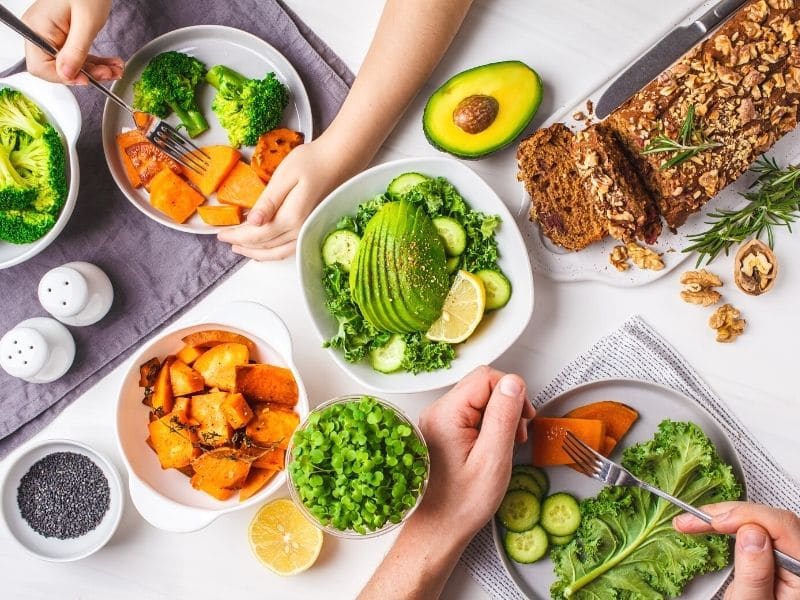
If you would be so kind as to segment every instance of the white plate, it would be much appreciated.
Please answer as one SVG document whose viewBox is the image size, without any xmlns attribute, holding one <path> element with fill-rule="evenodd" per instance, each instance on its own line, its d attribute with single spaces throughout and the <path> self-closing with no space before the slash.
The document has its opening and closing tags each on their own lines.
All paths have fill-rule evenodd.
<svg viewBox="0 0 800 600">
<path fill-rule="evenodd" d="M 76 145 L 81 129 L 82 122 L 80 109 L 74 96 L 67 86 L 44 81 L 31 75 L 25 71 L 0 80 L 0 87 L 11 87 L 24 93 L 42 109 L 50 123 L 60 132 L 65 145 L 68 192 L 64 205 L 55 224 L 48 233 L 38 240 L 30 244 L 18 245 L 0 241 L 0 270 L 23 262 L 38 254 L 55 240 L 67 223 L 74 209 L 79 189 L 79 166 Z"/>
<path fill-rule="evenodd" d="M 188 477 L 173 469 L 162 469 L 156 455 L 147 444 L 148 409 L 142 403 L 142 390 L 138 385 L 140 365 L 153 357 L 163 358 L 179 351 L 182 346 L 181 338 L 191 333 L 211 329 L 221 329 L 245 335 L 255 343 L 257 350 L 252 359 L 291 369 L 298 386 L 299 398 L 295 410 L 302 421 L 309 412 L 308 399 L 300 376 L 293 361 L 291 336 L 285 324 L 273 311 L 258 303 L 241 301 L 220 306 L 195 325 L 170 328 L 145 345 L 131 362 L 130 368 L 121 385 L 116 412 L 116 435 L 121 454 L 129 474 L 129 489 L 132 501 L 143 518 L 159 529 L 175 532 L 195 531 L 208 525 L 221 515 L 260 504 L 281 489 L 285 481 L 285 471 L 280 472 L 270 480 L 264 488 L 242 503 L 236 496 L 223 502 L 191 487 Z"/>
<path fill-rule="evenodd" d="M 0 72 L 10 69 L 20 63 L 24 58 L 24 43 L 23 38 L 0 22 L 0 37 L 4 41 L 0 46 Z M 3 0 L 2 4 L 16 16 L 21 18 L 23 14 L 32 3 L 32 0 Z"/>
<path fill-rule="evenodd" d="M 611 459 L 620 460 L 623 448 L 652 438 L 659 423 L 665 419 L 694 422 L 708 435 L 723 460 L 732 466 L 737 480 L 744 485 L 743 469 L 733 446 L 715 420 L 695 402 L 672 389 L 652 383 L 632 380 L 604 380 L 576 387 L 555 398 L 536 411 L 538 415 L 555 417 L 563 415 L 574 408 L 600 400 L 617 400 L 639 411 L 639 418 L 612 454 Z M 508 559 L 502 546 L 499 523 L 492 519 L 493 535 L 498 554 L 512 580 L 527 598 L 539 600 L 550 598 L 549 589 L 554 580 L 552 562 L 547 558 L 530 565 L 518 564 Z M 550 481 L 550 493 L 564 491 L 580 499 L 596 495 L 602 488 L 602 484 L 565 467 L 546 468 Z M 686 588 L 681 598 L 688 600 L 706 600 L 712 598 L 731 572 L 732 565 L 722 570 L 695 578 Z M 530 464 L 530 442 L 518 448 L 515 454 L 515 463 Z"/>
<path fill-rule="evenodd" d="M 500 266 L 511 282 L 512 295 L 508 305 L 488 314 L 475 333 L 465 342 L 456 347 L 456 358 L 449 369 L 415 375 L 403 372 L 383 374 L 372 369 L 366 360 L 356 364 L 348 363 L 338 349 L 328 349 L 338 366 L 359 383 L 372 390 L 383 393 L 415 393 L 443 388 L 457 382 L 476 366 L 493 362 L 515 342 L 525 329 L 532 315 L 534 304 L 533 280 L 524 241 L 505 204 L 484 180 L 462 163 L 444 156 L 395 160 L 376 166 L 354 177 L 335 190 L 312 212 L 300 232 L 297 249 L 297 265 L 305 305 L 322 340 L 332 337 L 338 328 L 335 320 L 325 308 L 325 293 L 322 281 L 323 264 L 321 254 L 321 243 L 342 216 L 355 214 L 359 204 L 385 191 L 392 179 L 401 174 L 412 171 L 431 176 L 441 176 L 450 181 L 473 209 L 489 214 L 497 214 L 503 220 L 496 234 L 500 258 Z"/>
<path fill-rule="evenodd" d="M 144 46 L 127 61 L 124 76 L 112 86 L 112 90 L 119 95 L 130 105 L 133 100 L 133 84 L 151 59 L 162 52 L 179 51 L 194 56 L 209 68 L 222 63 L 250 78 L 262 78 L 271 71 L 289 88 L 290 99 L 280 125 L 304 133 L 306 143 L 312 140 L 313 132 L 312 114 L 309 99 L 300 77 L 289 61 L 272 46 L 254 35 L 234 28 L 214 25 L 202 25 L 175 30 L 156 38 Z M 185 224 L 178 224 L 151 206 L 146 190 L 133 188 L 127 178 L 116 147 L 116 134 L 134 127 L 130 115 L 108 100 L 103 113 L 102 135 L 104 151 L 110 171 L 119 188 L 136 207 L 149 217 L 170 228 L 190 233 L 215 234 L 223 228 L 208 225 L 195 213 Z M 202 85 L 199 94 L 199 103 L 210 126 L 209 130 L 192 140 L 198 146 L 229 144 L 227 134 L 211 110 L 211 103 L 217 91 L 209 85 Z M 242 147 L 243 158 L 249 159 L 253 150 Z M 178 119 L 172 114 L 166 121 L 177 125 Z M 210 198 L 206 204 L 216 204 L 216 199 Z"/>
<path fill-rule="evenodd" d="M 687 236 L 707 230 L 706 215 L 720 209 L 734 209 L 742 206 L 745 202 L 740 194 L 748 188 L 755 178 L 748 173 L 724 189 L 699 212 L 691 216 L 675 235 L 665 225 L 657 244 L 650 246 L 662 255 L 666 267 L 660 271 L 645 270 L 633 267 L 624 272 L 617 271 L 609 262 L 610 250 L 621 242 L 608 237 L 578 252 L 565 250 L 550 242 L 542 233 L 538 225 L 529 221 L 530 198 L 523 185 L 517 219 L 527 243 L 534 268 L 554 280 L 567 282 L 571 281 L 594 280 L 621 287 L 632 287 L 650 283 L 666 275 L 687 259 L 691 255 L 681 251 L 690 245 Z M 588 114 L 586 104 L 589 99 L 595 104 L 618 74 L 614 76 L 577 103 L 562 107 L 540 126 L 544 128 L 561 121 L 574 129 L 582 129 L 586 123 L 574 120 L 573 115 L 577 112 Z M 800 145 L 800 128 L 795 128 L 792 132 L 782 138 L 767 154 L 776 158 L 780 165 L 797 162 Z M 689 22 L 715 2 L 705 2 L 684 19 L 682 23 Z M 642 47 L 642 54 L 648 49 L 649 43 Z"/>
</svg>

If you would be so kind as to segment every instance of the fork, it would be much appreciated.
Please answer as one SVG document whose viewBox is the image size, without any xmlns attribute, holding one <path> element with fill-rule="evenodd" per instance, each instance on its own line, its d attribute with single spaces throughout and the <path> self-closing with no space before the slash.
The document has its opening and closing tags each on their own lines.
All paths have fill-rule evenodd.
<svg viewBox="0 0 800 600">
<path fill-rule="evenodd" d="M 80 72 L 87 77 L 89 83 L 104 94 L 120 107 L 130 114 L 137 128 L 144 134 L 146 138 L 171 158 L 183 166 L 192 170 L 201 175 L 208 169 L 210 156 L 180 134 L 178 130 L 165 121 L 154 116 L 135 110 L 113 92 L 104 86 L 85 70 L 81 67 Z M 55 59 L 58 51 L 0 3 L 0 20 L 17 33 Z"/>
<path fill-rule="evenodd" d="M 708 524 L 712 522 L 712 516 L 653 486 L 635 476 L 626 469 L 597 452 L 586 444 L 569 430 L 562 445 L 563 450 L 567 453 L 581 472 L 608 485 L 621 486 L 635 486 L 641 488 L 666 500 L 677 506 Z M 773 551 L 777 565 L 796 575 L 800 576 L 800 560 L 775 549 Z"/>
</svg>

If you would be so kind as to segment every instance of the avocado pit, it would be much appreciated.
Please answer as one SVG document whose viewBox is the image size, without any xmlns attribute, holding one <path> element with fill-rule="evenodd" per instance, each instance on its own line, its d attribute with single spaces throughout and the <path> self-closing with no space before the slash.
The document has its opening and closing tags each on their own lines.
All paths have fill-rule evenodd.
<svg viewBox="0 0 800 600">
<path fill-rule="evenodd" d="M 499 103 L 497 99 L 492 96 L 480 94 L 476 94 L 467 97 L 460 101 L 453 112 L 453 121 L 455 125 L 468 134 L 477 134 L 487 129 L 495 120 L 499 112 Z"/>
</svg>

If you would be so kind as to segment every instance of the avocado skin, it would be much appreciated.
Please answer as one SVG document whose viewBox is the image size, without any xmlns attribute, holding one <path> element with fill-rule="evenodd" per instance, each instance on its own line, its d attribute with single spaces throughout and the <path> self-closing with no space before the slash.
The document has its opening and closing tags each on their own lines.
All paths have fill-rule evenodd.
<svg viewBox="0 0 800 600">
<path fill-rule="evenodd" d="M 542 83 L 537 72 L 521 61 L 502 61 L 478 66 L 455 74 L 432 93 L 425 105 L 422 120 L 423 132 L 429 144 L 440 151 L 445 152 L 462 159 L 475 160 L 500 150 L 514 141 L 525 129 L 536 114 L 542 99 Z M 471 92 L 465 90 L 457 99 L 449 98 L 445 91 L 451 86 L 460 81 L 468 83 L 471 77 L 491 70 L 515 64 L 531 72 L 535 81 L 531 94 L 512 93 L 508 98 L 497 98 L 501 112 L 507 102 L 525 102 L 530 105 L 518 121 L 512 124 L 509 129 L 496 137 L 495 142 L 478 151 L 469 151 L 452 144 L 448 139 L 439 137 L 433 133 L 431 123 L 438 102 L 451 102 L 452 106 L 448 112 L 450 115 L 460 101 L 469 96 L 484 93 L 478 89 Z"/>
<path fill-rule="evenodd" d="M 408 333 L 427 330 L 439 316 L 449 288 L 449 278 L 446 271 L 446 258 L 443 245 L 430 218 L 422 207 L 403 201 L 385 203 L 367 225 L 350 278 L 351 292 L 363 315 L 377 329 L 394 333 Z"/>
</svg>

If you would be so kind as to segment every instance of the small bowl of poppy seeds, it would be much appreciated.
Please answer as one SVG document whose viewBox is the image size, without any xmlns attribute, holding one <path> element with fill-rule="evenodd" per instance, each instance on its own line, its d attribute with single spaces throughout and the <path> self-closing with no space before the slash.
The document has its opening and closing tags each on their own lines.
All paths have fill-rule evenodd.
<svg viewBox="0 0 800 600">
<path fill-rule="evenodd" d="M 122 515 L 123 492 L 119 473 L 113 464 L 95 450 L 79 442 L 68 440 L 48 440 L 32 447 L 18 455 L 9 469 L 0 489 L 0 505 L 7 528 L 19 544 L 31 554 L 40 559 L 56 562 L 75 561 L 90 555 L 105 545 L 115 532 Z"/>
</svg>

